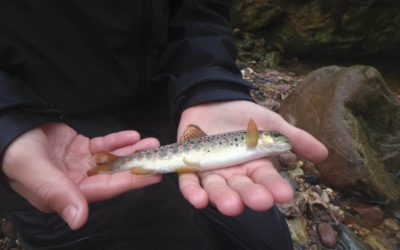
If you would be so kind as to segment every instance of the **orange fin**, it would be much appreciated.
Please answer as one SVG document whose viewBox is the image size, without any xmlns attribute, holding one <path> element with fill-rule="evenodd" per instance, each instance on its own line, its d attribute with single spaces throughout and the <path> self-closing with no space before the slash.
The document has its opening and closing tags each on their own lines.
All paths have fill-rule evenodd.
<svg viewBox="0 0 400 250">
<path fill-rule="evenodd" d="M 246 133 L 246 145 L 251 148 L 256 147 L 258 140 L 259 134 L 256 123 L 251 119 L 250 118 L 248 125 Z"/>
<path fill-rule="evenodd" d="M 114 161 L 119 157 L 111 153 L 107 152 L 99 152 L 101 153 L 96 153 L 94 157 L 95 157 L 95 161 L 97 165 L 102 164 L 108 163 Z"/>
<path fill-rule="evenodd" d="M 96 175 L 102 172 L 111 172 L 112 170 L 112 169 L 110 164 L 100 164 L 102 165 L 97 165 L 97 166 L 87 171 L 87 175 L 90 176 Z"/>
<path fill-rule="evenodd" d="M 137 175 L 151 175 L 156 173 L 155 171 L 147 169 L 145 169 L 141 167 L 133 167 L 130 171 L 132 174 Z"/>
<path fill-rule="evenodd" d="M 174 171 L 180 174 L 183 173 L 197 172 L 198 170 L 198 168 L 192 167 L 182 167 L 178 168 Z"/>
<path fill-rule="evenodd" d="M 207 134 L 197 126 L 195 125 L 190 125 L 186 127 L 182 135 L 179 140 L 179 142 L 182 142 L 195 138 L 206 136 Z"/>
<path fill-rule="evenodd" d="M 110 172 L 112 171 L 112 167 L 111 166 L 114 161 L 118 159 L 118 156 L 112 154 L 107 152 L 103 152 L 95 154 L 94 158 L 97 165 L 93 168 L 87 171 L 87 175 L 90 176 L 96 175 L 102 172 Z"/>
</svg>

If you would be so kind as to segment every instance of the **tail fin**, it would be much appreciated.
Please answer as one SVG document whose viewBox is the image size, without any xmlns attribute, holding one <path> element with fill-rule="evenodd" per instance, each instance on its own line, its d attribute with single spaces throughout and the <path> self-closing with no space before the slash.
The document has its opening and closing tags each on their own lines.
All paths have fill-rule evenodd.
<svg viewBox="0 0 400 250">
<path fill-rule="evenodd" d="M 107 152 L 103 152 L 95 154 L 95 161 L 97 165 L 93 168 L 87 171 L 87 175 L 90 176 L 96 175 L 102 172 L 110 172 L 114 169 L 112 169 L 112 165 L 118 158 L 118 156 L 112 154 Z"/>
</svg>

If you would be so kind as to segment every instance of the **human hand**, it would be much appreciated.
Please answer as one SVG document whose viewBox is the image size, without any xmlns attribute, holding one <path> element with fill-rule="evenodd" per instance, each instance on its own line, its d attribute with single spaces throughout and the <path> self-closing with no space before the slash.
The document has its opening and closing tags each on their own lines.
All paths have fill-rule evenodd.
<svg viewBox="0 0 400 250">
<path fill-rule="evenodd" d="M 86 172 L 95 165 L 93 154 L 104 151 L 111 151 L 118 155 L 123 155 L 147 148 L 159 146 L 159 142 L 152 138 L 140 140 L 139 134 L 134 131 L 124 131 L 107 135 L 107 136 L 90 139 L 81 135 L 65 124 L 59 123 L 52 123 L 43 125 L 27 132 L 14 140 L 6 150 L 2 166 L 5 174 L 8 178 L 11 188 L 17 192 L 34 206 L 44 212 L 57 212 L 69 225 L 73 229 L 79 228 L 86 222 L 88 214 L 88 202 L 93 202 L 108 199 L 127 191 L 144 187 L 155 183 L 161 180 L 160 175 L 148 176 L 138 176 L 125 172 L 118 173 L 111 175 L 99 175 L 88 177 Z"/>
<path fill-rule="evenodd" d="M 181 192 L 190 203 L 197 208 L 204 208 L 210 202 L 214 204 L 221 213 L 230 216 L 235 216 L 241 213 L 246 206 L 256 211 L 263 211 L 268 209 L 275 203 L 282 203 L 287 202 L 293 197 L 293 191 L 289 183 L 281 177 L 269 159 L 265 158 L 227 168 L 196 173 L 188 173 L 180 174 L 179 179 Z M 275 130 L 288 137 L 293 147 L 293 151 L 316 163 L 323 160 L 327 157 L 327 149 L 318 141 L 308 133 L 289 124 L 278 114 L 249 101 L 230 101 L 224 102 L 203 104 L 186 109 L 182 114 L 178 131 L 179 139 L 187 125 L 195 124 L 208 134 L 213 134 L 246 129 L 249 120 L 253 119 L 260 130 Z"/>
</svg>

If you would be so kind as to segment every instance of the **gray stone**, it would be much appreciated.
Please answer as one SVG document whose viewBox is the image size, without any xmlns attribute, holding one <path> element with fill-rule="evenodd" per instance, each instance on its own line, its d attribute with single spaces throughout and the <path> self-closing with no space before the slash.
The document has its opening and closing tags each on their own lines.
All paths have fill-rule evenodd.
<svg viewBox="0 0 400 250">
<path fill-rule="evenodd" d="M 319 69 L 309 74 L 294 90 L 281 106 L 280 113 L 285 119 L 294 125 L 308 131 L 328 147 L 329 151 L 328 160 L 316 165 L 320 174 L 321 182 L 329 186 L 352 193 L 366 199 L 399 206 L 400 202 L 400 187 L 398 174 L 400 170 L 400 104 L 386 85 L 382 77 L 376 69 L 366 66 L 339 67 L 331 66 Z"/>
</svg>

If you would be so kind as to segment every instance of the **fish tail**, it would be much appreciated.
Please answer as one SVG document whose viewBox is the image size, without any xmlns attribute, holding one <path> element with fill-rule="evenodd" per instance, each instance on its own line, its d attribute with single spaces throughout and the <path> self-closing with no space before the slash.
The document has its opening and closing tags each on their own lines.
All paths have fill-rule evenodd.
<svg viewBox="0 0 400 250">
<path fill-rule="evenodd" d="M 113 168 L 112 167 L 113 164 L 119 157 L 110 153 L 106 152 L 103 152 L 95 154 L 95 161 L 97 165 L 93 168 L 87 171 L 87 175 L 90 176 L 96 175 L 103 172 L 112 172 Z"/>
</svg>

